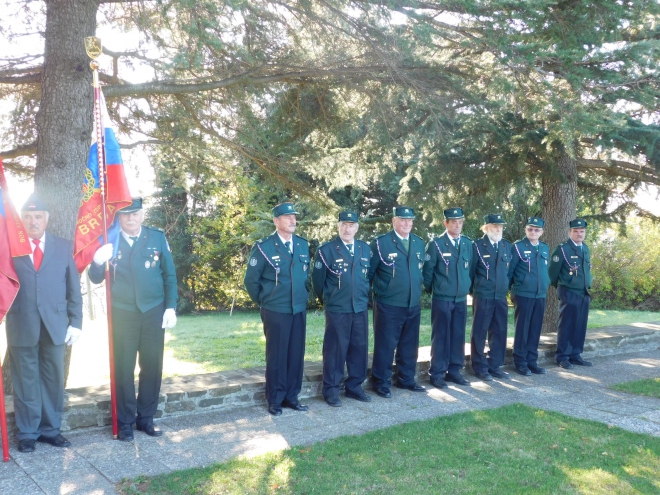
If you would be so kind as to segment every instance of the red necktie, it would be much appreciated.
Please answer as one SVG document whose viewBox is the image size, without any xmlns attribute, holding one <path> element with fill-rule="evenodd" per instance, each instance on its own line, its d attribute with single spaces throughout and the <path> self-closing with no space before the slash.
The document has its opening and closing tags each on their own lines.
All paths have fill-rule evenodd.
<svg viewBox="0 0 660 495">
<path fill-rule="evenodd" d="M 33 239 L 33 243 L 35 244 L 35 248 L 33 254 L 33 263 L 36 271 L 38 271 L 40 267 L 41 263 L 43 259 L 43 252 L 39 246 L 40 240 L 36 239 Z"/>
</svg>

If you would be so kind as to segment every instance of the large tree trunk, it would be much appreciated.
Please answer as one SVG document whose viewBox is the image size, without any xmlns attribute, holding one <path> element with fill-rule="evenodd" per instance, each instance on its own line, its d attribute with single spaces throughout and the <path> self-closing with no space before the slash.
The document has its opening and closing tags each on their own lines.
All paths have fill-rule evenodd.
<svg viewBox="0 0 660 495">
<path fill-rule="evenodd" d="M 562 150 L 558 156 L 555 174 L 543 176 L 542 185 L 542 215 L 545 221 L 543 241 L 549 245 L 552 252 L 558 244 L 568 238 L 569 222 L 575 218 L 576 212 L 577 186 L 577 161 Z M 546 310 L 543 324 L 542 333 L 556 332 L 558 327 L 559 309 L 559 302 L 554 288 L 550 287 L 547 296 Z"/>
<path fill-rule="evenodd" d="M 44 61 L 44 68 L 41 85 L 42 92 L 39 110 L 36 119 L 38 137 L 35 176 L 35 191 L 48 206 L 50 215 L 48 232 L 72 240 L 81 198 L 82 185 L 90 143 L 93 118 L 93 91 L 91 86 L 92 76 L 84 46 L 84 38 L 96 34 L 96 14 L 99 4 L 97 0 L 47 0 Z M 65 380 L 68 376 L 72 348 L 67 347 L 65 357 Z M 9 360 L 6 358 L 3 367 L 6 385 L 10 385 Z"/>
</svg>

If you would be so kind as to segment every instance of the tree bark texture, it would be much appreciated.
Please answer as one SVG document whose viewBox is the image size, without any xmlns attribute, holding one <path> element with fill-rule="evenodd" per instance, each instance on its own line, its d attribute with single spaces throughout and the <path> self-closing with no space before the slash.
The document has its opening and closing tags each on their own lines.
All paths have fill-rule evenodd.
<svg viewBox="0 0 660 495">
<path fill-rule="evenodd" d="M 92 73 L 84 45 L 84 38 L 96 34 L 96 14 L 100 3 L 96 0 L 47 0 L 44 61 L 41 85 L 42 92 L 39 110 L 36 118 L 37 132 L 37 156 L 35 174 L 35 191 L 48 207 L 50 215 L 48 229 L 51 234 L 73 240 L 83 181 L 91 139 L 93 116 L 93 104 Z M 2 366 L 6 390 L 11 390 L 8 353 Z M 72 347 L 67 347 L 65 353 L 65 381 L 68 377 Z"/>
<path fill-rule="evenodd" d="M 543 241 L 548 244 L 552 253 L 558 244 L 568 239 L 569 222 L 575 218 L 576 214 L 577 184 L 577 161 L 562 150 L 559 154 L 556 164 L 555 173 L 544 176 L 542 180 L 542 214 L 545 222 Z M 558 331 L 559 303 L 554 287 L 550 287 L 547 296 L 546 310 L 543 325 L 542 334 Z"/>
<path fill-rule="evenodd" d="M 68 239 L 73 239 L 83 180 L 90 143 L 93 118 L 93 91 L 91 85 L 92 76 L 84 46 L 84 38 L 95 34 L 98 2 L 86 0 L 48 0 L 45 36 L 44 65 L 41 87 L 42 92 L 40 106 L 36 120 L 38 137 L 35 176 L 35 191 L 48 206 L 50 211 L 49 232 Z"/>
</svg>

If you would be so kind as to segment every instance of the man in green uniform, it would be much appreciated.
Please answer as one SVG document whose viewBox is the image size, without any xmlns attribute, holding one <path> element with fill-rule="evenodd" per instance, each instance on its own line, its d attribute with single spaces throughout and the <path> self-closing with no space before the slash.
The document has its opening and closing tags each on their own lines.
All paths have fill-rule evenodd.
<svg viewBox="0 0 660 495">
<path fill-rule="evenodd" d="M 117 212 L 121 230 L 116 256 L 111 262 L 112 320 L 113 324 L 115 373 L 117 401 L 118 439 L 125 441 L 133 441 L 133 424 L 147 435 L 156 437 L 162 435 L 162 431 L 153 425 L 153 417 L 157 410 L 162 375 L 164 340 L 164 330 L 176 326 L 177 283 L 175 269 L 169 247 L 162 230 L 141 225 L 145 216 L 142 207 L 142 198 L 137 198 L 127 207 Z M 113 258 L 113 244 L 106 244 L 97 250 L 89 269 L 89 277 L 95 284 L 104 281 L 104 264 Z M 134 377 L 136 358 L 138 354 L 140 371 L 137 401 L 135 396 Z"/>
<path fill-rule="evenodd" d="M 338 236 L 318 248 L 311 278 L 315 292 L 324 305 L 326 322 L 323 346 L 323 395 L 330 406 L 340 407 L 339 390 L 345 364 L 349 375 L 344 384 L 346 397 L 369 403 L 372 398 L 363 391 L 362 384 L 366 378 L 368 362 L 368 311 L 370 248 L 367 243 L 354 239 L 359 227 L 357 212 L 345 211 L 339 214 Z"/>
<path fill-rule="evenodd" d="M 590 254 L 588 246 L 583 242 L 586 235 L 587 222 L 583 219 L 579 218 L 569 222 L 569 239 L 558 246 L 553 253 L 549 269 L 550 283 L 557 288 L 557 294 L 560 301 L 560 313 L 557 339 L 556 360 L 559 366 L 566 369 L 572 369 L 573 365 L 586 366 L 592 366 L 592 362 L 584 360 L 581 356 L 584 347 L 590 303 L 590 292 L 592 280 Z"/>
<path fill-rule="evenodd" d="M 260 306 L 266 342 L 266 395 L 269 413 L 275 416 L 282 415 L 282 406 L 298 411 L 307 411 L 308 407 L 300 403 L 298 398 L 302 385 L 306 331 L 306 306 L 308 297 L 307 284 L 310 263 L 309 248 L 307 240 L 294 234 L 296 227 L 296 212 L 292 203 L 286 202 L 274 207 L 272 211 L 276 232 L 256 242 L 252 249 L 244 280 L 245 287 L 251 299 Z"/>
<path fill-rule="evenodd" d="M 484 217 L 483 237 L 473 242 L 473 261 L 471 265 L 473 304 L 473 321 L 471 343 L 471 362 L 473 371 L 478 378 L 484 381 L 492 381 L 493 377 L 501 379 L 510 379 L 510 375 L 501 369 L 505 358 L 507 338 L 507 323 L 508 315 L 507 296 L 509 285 L 508 271 L 511 260 L 511 244 L 502 237 L 505 222 L 501 214 L 489 214 Z M 488 339 L 489 351 L 485 353 L 486 338 Z"/>
<path fill-rule="evenodd" d="M 511 254 L 511 264 L 509 268 L 509 275 L 511 287 L 511 298 L 514 304 L 515 333 L 513 349 L 514 366 L 517 372 L 525 377 L 533 374 L 545 374 L 547 370 L 537 365 L 538 355 L 538 348 L 546 302 L 546 294 L 550 282 L 548 273 L 550 253 L 548 245 L 538 240 L 543 232 L 544 220 L 538 217 L 529 217 L 525 228 L 526 232 L 525 238 L 514 243 Z"/>
<path fill-rule="evenodd" d="M 431 362 L 429 372 L 431 385 L 438 388 L 447 387 L 447 380 L 463 386 L 470 384 L 461 376 L 460 372 L 465 360 L 465 335 L 467 316 L 467 295 L 471 287 L 470 268 L 472 254 L 471 239 L 461 235 L 464 219 L 463 210 L 457 207 L 444 210 L 444 223 L 446 230 L 441 236 L 433 238 L 426 246 L 426 259 L 423 271 L 425 290 L 432 295 L 432 313 Z"/>
<path fill-rule="evenodd" d="M 421 311 L 420 302 L 423 281 L 422 270 L 424 262 L 424 241 L 419 237 L 411 233 L 415 216 L 412 208 L 398 205 L 393 212 L 393 230 L 374 239 L 371 244 L 371 262 L 368 275 L 372 283 L 374 294 L 374 349 L 372 369 L 372 381 L 375 392 L 381 397 L 391 398 L 390 386 L 392 377 L 393 359 L 396 358 L 397 370 L 396 387 L 420 393 L 426 389 L 415 382 L 415 377 L 419 343 L 419 332 Z"/>
</svg>

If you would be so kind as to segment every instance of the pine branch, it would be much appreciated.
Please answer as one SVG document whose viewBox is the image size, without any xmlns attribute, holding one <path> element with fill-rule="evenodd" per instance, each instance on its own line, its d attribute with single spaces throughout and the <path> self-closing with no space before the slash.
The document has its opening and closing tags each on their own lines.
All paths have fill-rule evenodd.
<svg viewBox="0 0 660 495">
<path fill-rule="evenodd" d="M 651 184 L 660 185 L 660 174 L 652 168 L 618 160 L 609 160 L 611 161 L 578 158 L 577 163 L 578 168 L 585 169 L 597 169 L 604 170 L 608 173 L 615 176 L 628 178 Z"/>
</svg>

